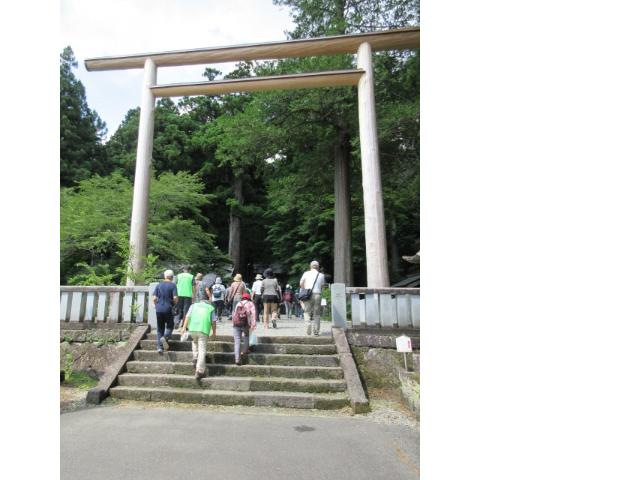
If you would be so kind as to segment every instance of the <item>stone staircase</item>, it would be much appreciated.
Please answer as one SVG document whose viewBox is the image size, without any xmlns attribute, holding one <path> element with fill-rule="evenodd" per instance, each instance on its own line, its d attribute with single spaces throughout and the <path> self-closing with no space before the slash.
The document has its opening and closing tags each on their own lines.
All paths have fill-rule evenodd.
<svg viewBox="0 0 640 480">
<path fill-rule="evenodd" d="M 181 342 L 175 333 L 170 341 L 170 350 L 161 354 L 156 351 L 155 332 L 149 332 L 140 342 L 139 348 L 133 352 L 133 358 L 126 363 L 126 372 L 117 376 L 117 384 L 108 392 L 115 398 L 134 400 L 225 405 L 236 405 L 328 409 L 339 409 L 350 405 L 347 387 L 333 337 L 287 336 L 280 337 L 258 336 L 258 343 L 243 366 L 235 366 L 232 336 L 218 335 L 214 341 L 209 341 L 207 347 L 207 377 L 195 380 L 190 341 Z"/>
</svg>

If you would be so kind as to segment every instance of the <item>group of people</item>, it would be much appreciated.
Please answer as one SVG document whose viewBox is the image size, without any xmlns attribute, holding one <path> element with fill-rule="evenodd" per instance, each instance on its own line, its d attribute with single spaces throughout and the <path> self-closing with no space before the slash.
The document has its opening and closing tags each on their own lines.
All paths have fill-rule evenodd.
<svg viewBox="0 0 640 480">
<path fill-rule="evenodd" d="M 307 335 L 320 335 L 321 292 L 326 283 L 324 274 L 319 271 L 319 261 L 310 262 L 310 268 L 301 277 L 297 296 L 288 283 L 283 292 L 270 267 L 266 269 L 263 276 L 258 274 L 250 289 L 243 281 L 241 273 L 236 274 L 230 286 L 225 288 L 219 276 L 210 287 L 203 282 L 201 274 L 192 275 L 189 267 L 185 267 L 174 283 L 174 273 L 171 269 L 164 272 L 164 279 L 156 287 L 153 293 L 157 322 L 157 350 L 160 355 L 170 348 L 169 341 L 176 323 L 182 337 L 188 333 L 192 341 L 193 364 L 195 368 L 195 378 L 199 379 L 205 376 L 207 339 L 216 336 L 216 324 L 222 320 L 225 307 L 230 306 L 233 331 L 235 364 L 240 367 L 246 360 L 251 343 L 257 342 L 256 328 L 260 321 L 265 329 L 276 328 L 280 303 L 284 303 L 287 315 L 290 319 L 294 303 L 299 298 L 304 315 Z"/>
</svg>

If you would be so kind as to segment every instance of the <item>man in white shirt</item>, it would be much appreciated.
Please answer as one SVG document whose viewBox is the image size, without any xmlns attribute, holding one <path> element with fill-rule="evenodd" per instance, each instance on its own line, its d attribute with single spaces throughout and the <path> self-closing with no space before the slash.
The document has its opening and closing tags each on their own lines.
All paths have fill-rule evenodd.
<svg viewBox="0 0 640 480">
<path fill-rule="evenodd" d="M 318 336 L 320 332 L 320 318 L 321 290 L 325 282 L 324 274 L 319 272 L 319 262 L 314 260 L 310 264 L 310 270 L 305 272 L 302 276 L 300 282 L 300 289 L 312 290 L 311 298 L 302 301 L 306 326 L 306 331 L 307 335 L 311 335 L 312 327 L 314 336 Z"/>
<path fill-rule="evenodd" d="M 251 301 L 255 304 L 257 317 L 260 320 L 262 311 L 263 304 L 262 303 L 262 284 L 263 278 L 261 274 L 257 274 L 254 282 L 251 288 L 252 291 L 251 296 Z"/>
</svg>

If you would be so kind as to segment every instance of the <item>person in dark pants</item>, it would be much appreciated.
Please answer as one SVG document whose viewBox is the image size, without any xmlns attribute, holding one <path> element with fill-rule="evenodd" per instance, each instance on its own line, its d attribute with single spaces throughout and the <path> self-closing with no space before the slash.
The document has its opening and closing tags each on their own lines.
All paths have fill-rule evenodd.
<svg viewBox="0 0 640 480">
<path fill-rule="evenodd" d="M 183 272 L 177 275 L 177 281 L 178 303 L 177 307 L 178 313 L 178 326 L 181 326 L 185 316 L 190 307 L 193 302 L 193 299 L 195 295 L 195 277 L 190 272 L 190 267 L 187 266 L 183 268 Z"/>
<path fill-rule="evenodd" d="M 163 353 L 163 351 L 168 351 L 169 347 L 168 339 L 170 338 L 174 327 L 174 320 L 172 310 L 172 306 L 176 304 L 178 300 L 177 289 L 176 285 L 173 281 L 174 274 L 172 270 L 166 270 L 164 273 L 164 280 L 155 287 L 153 294 L 153 302 L 155 306 L 157 322 L 157 349 L 158 353 Z"/>
<path fill-rule="evenodd" d="M 215 283 L 211 288 L 211 299 L 214 305 L 216 310 L 216 314 L 218 321 L 221 321 L 223 314 L 224 305 L 225 301 L 225 295 L 226 289 L 220 277 L 217 277 Z"/>
<path fill-rule="evenodd" d="M 257 274 L 254 282 L 252 286 L 251 299 L 255 306 L 257 318 L 259 319 L 262 312 L 262 284 L 263 278 L 261 274 Z"/>
</svg>

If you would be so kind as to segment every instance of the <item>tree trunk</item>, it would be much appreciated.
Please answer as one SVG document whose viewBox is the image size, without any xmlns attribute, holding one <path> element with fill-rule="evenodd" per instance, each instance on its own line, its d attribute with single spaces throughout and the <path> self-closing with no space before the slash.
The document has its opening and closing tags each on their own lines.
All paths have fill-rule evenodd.
<svg viewBox="0 0 640 480">
<path fill-rule="evenodd" d="M 349 286 L 353 286 L 352 250 L 351 233 L 352 229 L 351 212 L 350 167 L 350 138 L 348 130 L 344 125 L 339 125 L 337 133 L 337 142 L 334 148 L 334 192 L 335 196 L 334 217 L 334 283 L 343 283 Z M 336 15 L 339 25 L 338 34 L 346 34 L 346 29 L 344 23 L 346 4 L 346 0 L 336 0 Z"/>
<path fill-rule="evenodd" d="M 229 236 L 229 256 L 233 263 L 234 272 L 241 272 L 242 268 L 241 241 L 241 219 L 237 207 L 233 206 L 230 211 Z M 238 204 L 242 206 L 244 202 L 243 193 L 242 175 L 239 173 L 234 173 L 232 184 L 234 197 Z"/>
<path fill-rule="evenodd" d="M 350 145 L 348 132 L 343 126 L 338 132 L 338 141 L 334 149 L 334 190 L 335 194 L 334 219 L 334 283 L 343 283 L 349 286 L 353 285 L 351 229 L 351 203 L 350 180 Z"/>
<path fill-rule="evenodd" d="M 392 216 L 390 220 L 390 234 L 388 238 L 389 242 L 390 254 L 390 271 L 391 277 L 393 281 L 397 281 L 399 276 L 400 266 L 400 257 L 398 244 L 396 240 L 396 231 L 397 227 L 396 222 L 394 217 Z"/>
</svg>

